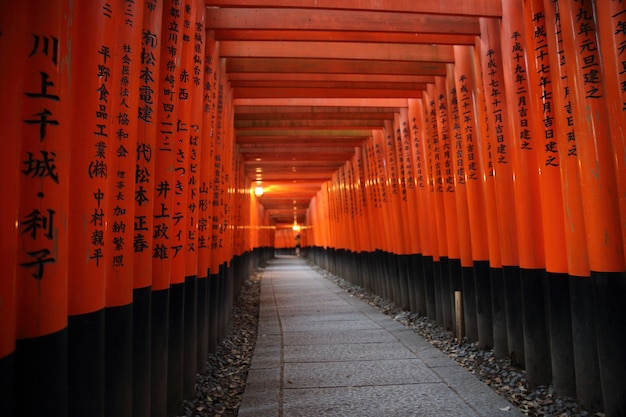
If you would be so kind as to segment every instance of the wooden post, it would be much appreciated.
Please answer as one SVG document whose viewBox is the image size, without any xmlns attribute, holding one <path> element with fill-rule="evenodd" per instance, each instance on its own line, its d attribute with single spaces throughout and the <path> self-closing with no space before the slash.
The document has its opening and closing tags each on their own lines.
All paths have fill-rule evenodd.
<svg viewBox="0 0 626 417">
<path fill-rule="evenodd" d="M 456 323 L 455 321 L 456 327 L 457 344 L 461 345 L 463 340 L 463 314 L 462 299 L 462 295 L 461 291 L 456 291 L 454 292 Z"/>
</svg>

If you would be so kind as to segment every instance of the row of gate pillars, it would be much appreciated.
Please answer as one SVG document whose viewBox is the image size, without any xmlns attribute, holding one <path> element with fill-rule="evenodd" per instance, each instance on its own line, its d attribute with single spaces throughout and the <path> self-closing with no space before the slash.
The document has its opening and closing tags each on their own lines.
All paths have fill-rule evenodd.
<svg viewBox="0 0 626 417">
<path fill-rule="evenodd" d="M 488 262 L 475 262 L 474 267 L 462 267 L 460 260 L 443 257 L 437 259 L 419 254 L 399 255 L 380 250 L 373 252 L 356 252 L 345 249 L 306 247 L 302 254 L 319 266 L 372 293 L 394 302 L 397 307 L 431 319 L 440 326 L 451 331 L 455 330 L 455 291 L 461 291 L 464 338 L 481 349 L 493 349 L 496 358 L 509 358 L 512 364 L 525 371 L 530 388 L 551 384 L 558 395 L 575 398 L 585 408 L 591 411 L 610 409 L 607 415 L 620 416 L 624 406 L 624 348 L 622 301 L 626 286 L 623 274 L 595 274 L 591 279 L 551 273 L 540 270 L 525 270 L 515 267 L 491 268 Z"/>
</svg>

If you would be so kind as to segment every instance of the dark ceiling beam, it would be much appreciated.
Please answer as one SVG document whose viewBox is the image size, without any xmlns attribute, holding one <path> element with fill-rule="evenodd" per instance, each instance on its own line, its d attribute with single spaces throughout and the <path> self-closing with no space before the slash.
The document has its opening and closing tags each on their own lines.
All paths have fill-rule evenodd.
<svg viewBox="0 0 626 417">
<path fill-rule="evenodd" d="M 206 26 L 212 30 L 231 29 L 241 29 L 252 30 L 257 29 L 339 31 L 352 31 L 395 32 L 429 34 L 443 34 L 480 35 L 480 30 L 478 17 L 469 16 L 401 13 L 382 11 L 354 11 L 319 9 L 314 10 L 303 8 L 296 9 L 290 8 L 239 8 L 223 7 L 219 8 L 207 7 L 206 20 Z"/>
<path fill-rule="evenodd" d="M 502 17 L 502 9 L 501 0 L 456 0 L 434 1 L 397 0 L 282 0 L 278 4 L 282 7 L 321 9 L 332 9 L 370 11 L 385 10 L 395 12 L 435 14 Z M 266 0 L 206 0 L 205 5 L 212 7 L 270 7 L 271 3 Z"/>
</svg>

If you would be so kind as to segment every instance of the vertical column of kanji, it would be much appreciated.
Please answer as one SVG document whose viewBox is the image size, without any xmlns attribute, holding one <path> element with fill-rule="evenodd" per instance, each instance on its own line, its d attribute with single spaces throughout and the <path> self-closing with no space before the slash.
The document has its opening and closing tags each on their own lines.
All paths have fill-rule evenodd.
<svg viewBox="0 0 626 417">
<path fill-rule="evenodd" d="M 622 1 L 597 1 L 592 1 L 595 12 L 600 53 L 606 96 L 608 116 L 611 130 L 612 159 L 618 188 L 613 192 L 618 198 L 623 250 L 622 255 L 626 254 L 626 4 Z M 626 266 L 622 266 L 621 274 L 616 274 L 614 278 L 605 278 L 598 287 L 602 289 L 600 297 L 605 297 L 611 302 L 599 304 L 599 321 L 605 323 L 609 318 L 616 321 L 609 326 L 605 325 L 601 330 L 605 339 L 601 344 L 604 358 L 616 355 L 621 359 L 615 366 L 626 366 L 625 354 L 626 336 L 614 333 L 614 329 L 626 327 L 626 319 L 623 314 L 617 314 L 616 307 L 626 302 Z M 605 394 L 609 403 L 607 412 L 626 413 L 626 379 L 622 374 L 620 380 L 615 373 L 606 379 L 605 385 L 612 386 L 611 392 Z M 607 340 L 607 334 L 612 334 L 611 339 Z"/>
<path fill-rule="evenodd" d="M 424 112 L 423 99 L 409 99 L 408 106 L 411 126 L 412 151 L 414 159 L 417 201 L 417 213 L 419 221 L 419 232 L 421 247 L 421 257 L 416 259 L 414 267 L 417 277 L 416 285 L 418 314 L 432 318 L 436 317 L 435 309 L 434 286 L 432 279 L 432 272 L 434 267 L 435 249 L 433 242 L 433 237 L 437 233 L 434 229 L 431 196 L 428 182 L 429 178 L 428 167 L 426 160 L 426 124 Z"/>
<path fill-rule="evenodd" d="M 441 269 L 443 312 L 444 322 L 447 328 L 453 329 L 454 314 L 454 289 L 460 290 L 460 280 L 454 283 L 450 280 L 456 279 L 461 271 L 460 267 L 461 261 L 455 185 L 454 170 L 452 158 L 452 133 L 450 129 L 451 114 L 445 76 L 435 77 L 435 89 L 436 99 L 435 103 L 438 134 L 440 144 L 439 159 L 441 166 L 443 212 L 445 223 L 445 237 L 447 249 L 447 256 L 441 258 Z"/>
<path fill-rule="evenodd" d="M 367 257 L 366 253 L 370 250 L 370 240 L 368 224 L 366 218 L 367 203 L 365 200 L 364 177 L 362 151 L 361 147 L 355 147 L 355 154 L 352 161 L 353 167 L 353 202 L 355 209 L 355 228 L 357 245 L 356 252 L 354 256 L 354 264 L 357 276 L 361 286 L 365 288 L 367 275 L 363 260 Z"/>
<path fill-rule="evenodd" d="M 450 162 L 455 189 L 454 194 L 455 198 L 459 252 L 460 258 L 456 263 L 451 255 L 450 262 L 450 270 L 452 297 L 455 291 L 461 291 L 462 296 L 473 299 L 467 304 L 463 302 L 466 317 L 465 321 L 464 332 L 469 341 L 476 342 L 482 348 L 490 348 L 493 344 L 492 338 L 487 337 L 492 333 L 488 332 L 482 340 L 478 339 L 476 323 L 476 299 L 475 282 L 490 284 L 488 262 L 474 264 L 472 256 L 470 225 L 466 172 L 466 166 L 464 159 L 463 139 L 459 109 L 457 90 L 455 84 L 455 69 L 454 64 L 448 64 L 445 86 L 449 112 L 450 128 Z M 481 294 L 482 299 L 486 299 L 487 303 L 480 307 L 491 312 L 490 301 L 490 285 L 482 285 L 488 290 L 485 294 Z M 466 287 L 469 291 L 467 295 L 463 294 Z M 453 309 L 453 319 L 457 319 Z"/>
<path fill-rule="evenodd" d="M 516 210 L 513 185 L 513 163 L 511 149 L 513 145 L 506 102 L 500 38 L 500 21 L 489 18 L 481 18 L 480 52 L 486 105 L 491 146 L 491 150 L 494 154 L 494 174 L 502 260 L 503 265 L 505 302 L 509 354 L 513 364 L 520 366 L 524 366 L 524 339 L 522 317 L 521 284 L 518 256 L 518 242 L 516 222 Z"/>
<path fill-rule="evenodd" d="M 180 2 L 176 0 L 168 0 L 163 3 L 162 21 L 160 27 L 160 54 L 158 80 L 158 104 L 156 116 L 157 132 L 155 143 L 154 195 L 153 212 L 153 244 L 152 257 L 153 261 L 152 304 L 152 374 L 151 409 L 153 417 L 168 415 L 168 377 L 169 323 L 171 263 L 173 257 L 172 244 L 174 238 L 172 232 L 173 219 L 174 167 L 178 120 L 177 103 L 178 75 L 177 71 L 180 65 L 180 48 L 182 44 L 182 30 Z"/>
<path fill-rule="evenodd" d="M 565 396 L 575 397 L 575 374 L 570 311 L 569 280 L 567 273 L 567 259 L 560 173 L 560 152 L 558 146 L 553 87 L 553 79 L 559 74 L 552 70 L 549 55 L 558 51 L 549 51 L 547 39 L 547 26 L 542 0 L 532 0 L 524 3 L 525 43 L 528 47 L 527 56 L 529 91 L 529 105 L 535 118 L 536 133 L 534 145 L 539 183 L 538 187 L 540 195 L 547 284 L 546 303 L 548 318 L 548 329 L 551 357 L 552 381 L 555 392 Z"/>
<path fill-rule="evenodd" d="M 407 255 L 406 266 L 408 274 L 408 283 L 410 310 L 416 313 L 418 312 L 417 301 L 417 272 L 415 268 L 417 263 L 416 258 L 421 256 L 421 249 L 419 233 L 419 220 L 416 213 L 417 201 L 415 174 L 415 168 L 412 147 L 412 139 L 410 133 L 408 106 L 399 110 L 398 117 L 398 126 L 399 146 L 402 157 L 402 162 L 403 172 L 402 177 L 404 189 L 403 190 L 403 201 L 405 200 L 407 215 Z"/>
<path fill-rule="evenodd" d="M 110 122 L 112 118 L 112 101 L 109 95 L 113 66 L 112 55 L 106 42 L 111 38 L 113 29 L 109 8 L 104 1 L 76 4 L 73 11 L 72 82 L 71 108 L 82 113 L 73 121 L 70 139 L 72 156 L 70 171 L 72 178 L 72 192 L 68 198 L 74 214 L 68 219 L 69 243 L 73 249 L 69 254 L 68 300 L 69 304 L 68 335 L 69 415 L 76 416 L 86 413 L 96 416 L 104 416 L 105 346 L 105 248 L 110 246 L 105 243 L 105 212 L 106 202 L 110 197 L 107 191 L 108 163 L 112 151 L 109 142 Z"/>
<path fill-rule="evenodd" d="M 516 179 L 513 184 L 515 199 L 521 288 L 522 312 L 526 374 L 530 386 L 534 387 L 548 383 L 551 379 L 551 369 L 544 295 L 545 262 L 539 180 L 539 167 L 536 154 L 540 149 L 537 137 L 540 133 L 537 124 L 540 116 L 532 111 L 530 99 L 530 90 L 537 87 L 530 85 L 526 61 L 527 50 L 526 46 L 522 4 L 521 0 L 513 0 L 503 4 L 502 34 L 501 41 L 504 82 L 505 100 L 508 111 L 511 140 L 508 151 L 513 174 Z"/>
<path fill-rule="evenodd" d="M 18 224 L 16 282 L 17 318 L 17 338 L 15 354 L 15 398 L 22 416 L 67 416 L 67 328 L 68 306 L 67 280 L 68 268 L 68 197 L 70 177 L 70 116 L 69 112 L 70 34 L 69 3 L 65 1 L 45 2 L 27 2 L 28 19 L 25 23 L 28 42 L 18 41 L 15 46 L 24 48 L 13 52 L 24 82 L 18 81 L 22 103 L 19 114 L 21 137 L 8 139 L 22 145 L 19 152 L 19 203 L 17 215 Z M 35 402 L 32 396 L 33 392 L 39 393 Z"/>
<path fill-rule="evenodd" d="M 217 49 L 217 44 L 214 39 L 214 32 L 209 30 L 206 34 L 206 43 L 203 50 L 204 56 L 203 65 L 203 88 L 200 177 L 198 195 L 198 238 L 197 242 L 199 275 L 208 277 L 206 281 L 200 280 L 198 291 L 199 326 L 198 365 L 204 367 L 208 353 L 215 350 L 215 343 L 210 342 L 216 339 L 210 336 L 215 333 L 211 331 L 212 304 L 211 299 L 214 293 L 211 286 L 212 281 L 210 267 L 213 254 L 210 249 L 212 225 L 212 212 L 213 206 L 211 198 L 214 146 L 215 113 L 213 109 L 215 102 L 213 98 L 215 84 L 213 80 L 215 75 L 212 65 L 216 58 L 215 53 Z"/>
<path fill-rule="evenodd" d="M 431 275 L 435 306 L 434 318 L 440 326 L 444 326 L 442 290 L 442 256 L 447 265 L 447 247 L 445 214 L 443 200 L 443 187 L 442 164 L 440 155 L 441 149 L 441 142 L 439 137 L 436 107 L 436 93 L 434 84 L 429 84 L 423 95 L 425 128 L 425 140 L 424 147 L 426 152 L 425 163 L 432 212 L 434 223 L 434 233 L 431 237 L 434 249 L 433 268 Z"/>
<path fill-rule="evenodd" d="M 507 349 L 506 336 L 506 327 L 502 327 L 504 338 L 497 338 L 493 326 L 491 281 L 501 277 L 501 267 L 499 259 L 499 245 L 493 245 L 496 252 L 493 258 L 490 254 L 486 193 L 485 191 L 487 175 L 483 176 L 482 171 L 479 144 L 481 137 L 477 122 L 477 112 L 476 85 L 473 68 L 473 46 L 455 46 L 454 83 L 456 90 L 459 129 L 455 151 L 457 179 L 457 187 L 463 180 L 466 194 L 471 245 L 470 250 L 473 262 L 473 275 L 471 268 L 462 267 L 464 318 L 467 337 L 471 340 L 476 340 L 481 348 L 492 346 L 499 357 L 506 356 Z M 497 216 L 492 216 L 494 233 L 497 230 Z"/>
<path fill-rule="evenodd" d="M 141 58 L 141 40 L 143 21 L 143 3 L 130 0 L 118 0 L 110 5 L 114 28 L 111 52 L 110 106 L 111 128 L 109 136 L 108 183 L 105 213 L 108 223 L 104 233 L 105 245 L 111 246 L 104 258 L 106 291 L 105 328 L 105 415 L 116 416 L 132 416 L 132 383 L 133 329 L 132 316 L 134 253 L 133 236 L 135 198 L 134 179 L 137 143 L 139 98 L 138 93 Z"/>
<path fill-rule="evenodd" d="M 574 126 L 576 122 L 573 115 L 572 94 L 569 84 L 567 61 L 573 59 L 572 52 L 567 52 L 564 47 L 557 0 L 544 0 L 547 27 L 545 32 L 550 53 L 548 57 L 553 75 L 551 84 L 554 88 L 554 112 L 555 130 L 559 153 L 559 164 L 562 187 L 561 194 L 563 202 L 564 234 L 568 277 L 570 313 L 576 389 L 576 398 L 581 405 L 589 409 L 600 409 L 602 402 L 602 398 L 597 349 L 596 344 L 588 342 L 596 339 L 593 309 L 593 293 L 591 285 L 582 202 Z M 562 290 L 554 295 L 563 301 L 566 292 Z"/>
<path fill-rule="evenodd" d="M 624 351 L 626 344 L 625 333 L 616 329 L 624 328 L 623 314 L 618 313 L 619 306 L 624 304 L 626 278 L 620 213 L 614 143 L 606 139 L 617 133 L 612 131 L 606 90 L 620 86 L 605 82 L 597 39 L 598 31 L 591 1 L 570 3 L 559 1 L 560 13 L 564 44 L 571 70 L 568 78 L 573 95 L 572 99 L 577 152 L 581 183 L 581 192 L 592 285 L 594 292 L 597 342 L 604 407 L 606 415 L 620 415 L 626 411 L 626 379 L 620 369 L 624 369 L 626 358 Z"/>
<path fill-rule="evenodd" d="M 396 112 L 394 115 L 393 127 L 394 145 L 396 156 L 396 166 L 398 186 L 398 202 L 401 215 L 399 225 L 402 231 L 402 252 L 398 254 L 396 258 L 399 278 L 403 289 L 401 296 L 402 307 L 410 311 L 411 305 L 411 299 L 412 287 L 410 269 L 411 239 L 411 214 L 408 201 L 407 170 L 403 145 L 402 124 L 400 112 Z"/>
<path fill-rule="evenodd" d="M 154 182 L 156 139 L 158 126 L 156 116 L 158 110 L 157 96 L 159 88 L 159 73 L 158 69 L 161 53 L 160 43 L 162 38 L 160 31 L 163 9 L 163 2 L 158 0 L 144 0 L 143 5 L 143 19 L 141 43 L 141 55 L 138 88 L 138 128 L 136 152 L 135 180 L 135 207 L 133 231 L 134 262 L 133 279 L 134 284 L 133 297 L 133 416 L 149 416 L 151 412 L 151 335 L 153 254 L 154 200 Z"/>
<path fill-rule="evenodd" d="M 23 75 L 31 39 L 27 29 L 27 7 L 18 2 L 4 3 L 0 9 L 0 52 L 5 57 L 14 56 L 13 64 L 0 66 L 0 103 L 12 103 L 4 107 L 0 119 L 0 136 L 6 138 L 3 151 L 0 157 L 0 195 L 9 196 L 0 206 L 0 263 L 4 266 L 3 277 L 0 281 L 0 315 L 2 322 L 0 329 L 0 408 L 9 417 L 13 417 L 16 411 L 14 382 L 15 372 L 16 312 L 16 280 L 18 221 L 20 150 L 22 133 L 21 110 L 24 97 Z"/>
</svg>

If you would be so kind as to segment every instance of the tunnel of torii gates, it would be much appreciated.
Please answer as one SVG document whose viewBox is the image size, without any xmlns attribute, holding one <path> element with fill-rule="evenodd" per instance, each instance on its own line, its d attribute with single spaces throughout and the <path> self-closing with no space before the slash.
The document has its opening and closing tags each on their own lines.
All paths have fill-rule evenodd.
<svg viewBox="0 0 626 417">
<path fill-rule="evenodd" d="M 196 375 L 224 337 L 232 315 L 232 302 L 252 270 L 299 240 L 303 257 L 448 328 L 455 328 L 454 291 L 461 291 L 466 339 L 525 370 L 530 387 L 551 383 L 558 395 L 575 397 L 583 406 L 614 416 L 626 416 L 626 279 L 624 249 L 626 217 L 625 131 L 626 127 L 626 5 L 618 0 L 346 1 L 177 0 L 41 1 L 2 1 L 0 12 L 1 93 L 0 234 L 0 415 L 5 416 L 171 416 L 184 398 L 192 396 Z"/>
</svg>

